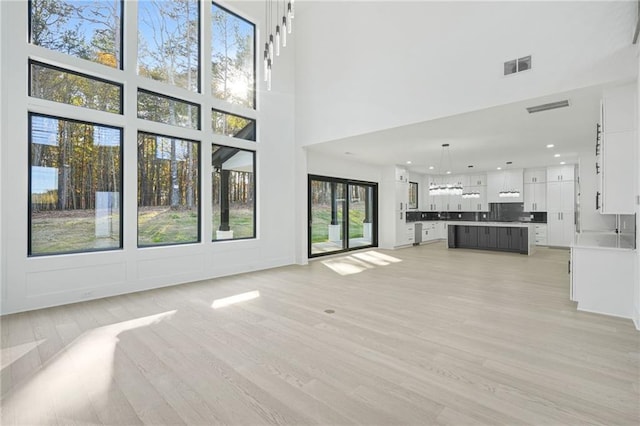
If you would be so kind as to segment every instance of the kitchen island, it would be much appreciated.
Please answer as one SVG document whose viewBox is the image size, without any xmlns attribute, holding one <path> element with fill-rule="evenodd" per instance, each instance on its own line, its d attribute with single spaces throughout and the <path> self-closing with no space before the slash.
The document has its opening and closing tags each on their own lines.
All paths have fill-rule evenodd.
<svg viewBox="0 0 640 426">
<path fill-rule="evenodd" d="M 486 222 L 464 221 L 448 222 L 447 242 L 448 248 L 465 248 L 511 252 L 529 255 L 535 253 L 535 228 L 533 223 L 521 222 Z"/>
</svg>

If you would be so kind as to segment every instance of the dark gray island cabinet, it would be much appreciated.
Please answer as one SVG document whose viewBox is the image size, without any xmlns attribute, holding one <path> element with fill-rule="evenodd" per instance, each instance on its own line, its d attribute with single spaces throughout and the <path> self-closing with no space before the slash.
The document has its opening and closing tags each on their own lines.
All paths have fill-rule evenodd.
<svg viewBox="0 0 640 426">
<path fill-rule="evenodd" d="M 527 223 L 473 222 L 450 222 L 448 225 L 448 248 L 464 248 L 503 251 L 531 255 L 535 249 L 534 225 Z"/>
</svg>

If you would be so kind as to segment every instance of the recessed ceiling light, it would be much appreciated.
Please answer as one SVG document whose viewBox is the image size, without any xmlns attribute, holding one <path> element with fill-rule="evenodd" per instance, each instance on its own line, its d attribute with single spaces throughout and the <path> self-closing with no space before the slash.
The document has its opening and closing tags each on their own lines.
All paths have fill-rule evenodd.
<svg viewBox="0 0 640 426">
<path fill-rule="evenodd" d="M 498 167 L 495 169 L 500 170 L 502 169 L 502 167 Z"/>
<path fill-rule="evenodd" d="M 451 171 L 447 171 L 446 174 L 451 174 Z"/>
<path fill-rule="evenodd" d="M 552 148 L 556 145 L 552 144 L 547 144 L 546 147 L 548 148 Z"/>
<path fill-rule="evenodd" d="M 560 157 L 560 154 L 554 154 L 555 159 L 556 158 Z"/>
<path fill-rule="evenodd" d="M 429 170 L 433 170 L 434 168 L 434 166 L 429 166 Z"/>
<path fill-rule="evenodd" d="M 567 163 L 565 161 L 561 161 L 560 163 L 561 165 L 565 165 Z"/>
<path fill-rule="evenodd" d="M 409 160 L 405 162 L 407 163 L 405 164 L 411 164 L 413 163 Z"/>
</svg>

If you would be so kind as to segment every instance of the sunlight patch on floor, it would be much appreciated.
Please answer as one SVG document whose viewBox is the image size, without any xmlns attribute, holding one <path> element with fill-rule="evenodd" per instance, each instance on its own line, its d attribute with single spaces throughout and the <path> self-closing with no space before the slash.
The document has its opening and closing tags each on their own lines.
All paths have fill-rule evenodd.
<svg viewBox="0 0 640 426">
<path fill-rule="evenodd" d="M 374 251 L 366 251 L 368 252 L 356 253 L 351 255 L 343 256 L 322 261 L 322 264 L 326 266 L 338 274 L 343 276 L 355 274 L 377 267 L 384 266 L 402 261 L 397 258 Z"/>
<path fill-rule="evenodd" d="M 22 357 L 45 341 L 47 340 L 45 339 L 35 341 L 22 344 L 7 348 L 2 348 L 0 351 L 0 359 L 1 365 L 0 370 L 1 370 L 12 364 L 14 362 Z"/>
<path fill-rule="evenodd" d="M 260 297 L 259 291 L 250 291 L 252 292 L 247 292 L 224 298 L 214 300 L 211 306 L 214 309 L 216 309 L 224 307 L 245 301 L 251 300 Z"/>
<path fill-rule="evenodd" d="M 83 415 L 88 409 L 87 405 L 100 406 L 108 406 L 108 392 L 113 378 L 114 356 L 119 334 L 131 330 L 152 325 L 172 317 L 177 311 L 173 310 L 158 314 L 117 323 L 93 329 L 84 333 L 57 354 L 27 381 L 19 385 L 2 399 L 3 410 L 11 410 L 20 424 L 38 424 L 52 416 L 74 418 Z M 56 408 L 56 413 L 46 412 L 44 407 L 51 407 L 51 400 Z"/>
</svg>

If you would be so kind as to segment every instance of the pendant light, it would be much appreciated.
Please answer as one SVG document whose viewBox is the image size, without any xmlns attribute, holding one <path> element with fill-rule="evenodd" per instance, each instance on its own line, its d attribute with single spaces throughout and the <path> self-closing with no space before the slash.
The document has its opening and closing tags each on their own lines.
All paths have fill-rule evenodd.
<svg viewBox="0 0 640 426">
<path fill-rule="evenodd" d="M 499 198 L 519 198 L 521 194 L 519 190 L 512 188 L 507 187 L 507 178 L 508 174 L 507 172 L 509 167 L 513 162 L 509 161 L 505 164 L 507 165 L 504 172 L 503 170 L 503 190 L 498 193 Z"/>
<path fill-rule="evenodd" d="M 442 176 L 443 182 L 440 184 L 432 183 L 429 188 L 429 194 L 433 196 L 444 195 L 463 195 L 463 186 L 457 183 L 453 184 L 444 182 L 444 176 Z M 442 167 L 445 155 L 445 151 L 448 158 L 449 168 L 446 172 L 446 174 L 450 174 L 452 169 L 452 164 L 450 150 L 450 144 L 442 144 L 442 148 L 441 152 L 439 169 L 442 174 L 443 169 Z"/>
<path fill-rule="evenodd" d="M 294 0 L 282 0 L 283 6 L 282 8 L 283 12 L 280 16 L 280 0 L 276 0 L 276 5 L 275 16 L 273 5 L 274 0 L 265 0 L 265 39 L 264 64 L 264 80 L 267 84 L 267 91 L 271 90 L 272 69 L 275 57 L 280 57 L 281 49 L 287 46 L 287 34 L 292 34 L 292 20 L 294 16 Z M 275 22 L 275 37 L 273 31 L 268 30 Z"/>
</svg>

